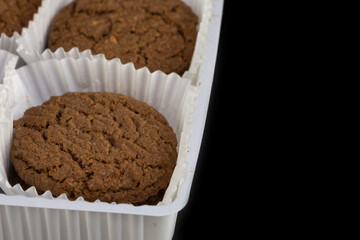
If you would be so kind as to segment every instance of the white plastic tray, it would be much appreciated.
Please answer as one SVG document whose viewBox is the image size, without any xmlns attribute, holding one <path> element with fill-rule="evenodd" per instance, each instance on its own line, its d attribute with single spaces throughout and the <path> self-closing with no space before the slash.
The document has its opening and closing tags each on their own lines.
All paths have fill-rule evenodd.
<svg viewBox="0 0 360 240">
<path fill-rule="evenodd" d="M 190 150 L 186 157 L 186 178 L 179 188 L 177 196 L 172 203 L 160 206 L 134 206 L 126 204 L 113 205 L 105 203 L 97 203 L 95 209 L 93 203 L 81 201 L 69 201 L 61 199 L 48 199 L 40 197 L 10 196 L 0 193 L 0 239 L 102 239 L 153 240 L 171 239 L 173 235 L 177 214 L 187 203 L 199 153 L 208 107 L 212 84 L 218 45 L 223 5 L 223 0 L 212 0 L 212 13 L 204 46 L 204 52 L 202 63 L 199 68 L 197 79 L 198 91 L 197 105 L 194 112 L 194 120 L 191 126 L 192 134 L 189 140 Z"/>
</svg>

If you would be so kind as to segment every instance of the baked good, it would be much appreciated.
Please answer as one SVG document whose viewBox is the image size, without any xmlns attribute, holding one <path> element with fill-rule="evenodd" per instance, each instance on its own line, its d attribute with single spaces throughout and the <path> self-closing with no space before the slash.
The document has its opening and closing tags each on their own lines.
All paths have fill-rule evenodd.
<svg viewBox="0 0 360 240">
<path fill-rule="evenodd" d="M 133 62 L 136 68 L 147 66 L 151 72 L 158 70 L 168 73 L 174 72 L 181 74 L 189 68 L 195 44 L 197 34 L 196 27 L 198 19 L 189 7 L 180 0 L 75 0 L 59 12 L 53 20 L 49 31 L 48 46 L 52 51 L 62 47 L 67 51 L 77 46 L 81 52 L 90 48 L 93 54 L 104 53 L 107 59 L 118 58 L 124 63 Z"/>
<path fill-rule="evenodd" d="M 42 0 L 0 0 L 0 34 L 4 32 L 7 36 L 11 37 L 15 31 L 21 33 L 23 27 L 27 27 L 29 21 L 33 19 L 33 15 L 36 13 L 38 8 L 41 4 Z"/>
<path fill-rule="evenodd" d="M 20 178 L 27 184 L 36 187 L 41 193 L 49 189 L 55 197 L 63 193 L 73 200 L 81 196 L 88 201 L 98 200 L 109 202 L 140 204 L 155 204 L 161 200 L 170 180 L 177 158 L 177 142 L 175 134 L 165 118 L 151 106 L 130 97 L 113 93 L 86 93 L 74 92 L 51 98 L 40 106 L 29 108 L 21 119 L 14 121 L 15 130 L 11 150 L 11 161 Z"/>
</svg>

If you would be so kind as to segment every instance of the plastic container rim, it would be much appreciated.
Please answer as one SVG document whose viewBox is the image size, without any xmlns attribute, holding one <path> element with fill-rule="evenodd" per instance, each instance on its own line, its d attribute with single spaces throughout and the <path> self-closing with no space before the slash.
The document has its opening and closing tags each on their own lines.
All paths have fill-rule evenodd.
<svg viewBox="0 0 360 240">
<path fill-rule="evenodd" d="M 79 211 L 100 212 L 130 214 L 148 216 L 166 216 L 177 212 L 184 208 L 188 201 L 190 193 L 191 186 L 193 179 L 205 125 L 213 78 L 220 33 L 223 5 L 224 0 L 213 0 L 212 14 L 207 35 L 207 40 L 205 44 L 203 64 L 200 66 L 198 80 L 199 84 L 197 88 L 198 90 L 197 105 L 194 111 L 194 120 L 191 125 L 191 129 L 195 129 L 189 139 L 190 150 L 187 154 L 186 159 L 186 177 L 184 181 L 180 186 L 177 196 L 173 202 L 165 205 L 151 206 L 145 205 L 139 206 L 135 206 L 127 204 L 112 204 L 101 202 L 71 201 L 60 199 L 48 199 L 41 197 L 30 197 L 16 195 L 10 196 L 4 194 L 0 194 L 0 205 L 56 209 L 75 210 Z"/>
</svg>

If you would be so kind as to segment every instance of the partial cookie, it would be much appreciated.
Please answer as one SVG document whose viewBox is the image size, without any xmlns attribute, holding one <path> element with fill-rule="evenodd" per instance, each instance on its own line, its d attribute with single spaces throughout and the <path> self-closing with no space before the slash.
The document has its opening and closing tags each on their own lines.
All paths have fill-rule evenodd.
<svg viewBox="0 0 360 240">
<path fill-rule="evenodd" d="M 0 0 L 0 34 L 5 33 L 10 38 L 13 34 L 15 32 L 21 33 L 22 29 L 23 28 L 28 26 L 28 22 L 33 19 L 34 14 L 37 12 L 38 8 L 41 4 L 41 0 Z"/>
<path fill-rule="evenodd" d="M 164 117 L 153 108 L 144 103 L 120 94 L 108 93 L 67 93 L 59 97 L 52 97 L 42 105 L 28 109 L 22 118 L 14 122 L 15 129 L 11 151 L 11 160 L 20 178 L 27 184 L 35 187 L 41 192 L 50 190 L 55 197 L 65 192 L 69 199 L 75 199 L 81 196 L 88 201 L 98 200 L 109 202 L 140 204 L 155 204 L 160 201 L 169 183 L 177 158 L 177 142 L 175 134 Z"/>
<path fill-rule="evenodd" d="M 62 9 L 54 19 L 50 28 L 48 47 L 53 51 L 62 46 L 67 52 L 74 47 L 78 47 L 80 51 L 91 49 L 93 54 L 104 53 L 107 59 L 120 58 L 123 63 L 133 62 L 136 68 L 147 66 L 151 71 L 160 70 L 166 73 L 174 72 L 181 74 L 189 68 L 194 49 L 197 34 L 196 27 L 198 19 L 189 7 L 179 0 L 76 0 L 69 5 Z"/>
</svg>

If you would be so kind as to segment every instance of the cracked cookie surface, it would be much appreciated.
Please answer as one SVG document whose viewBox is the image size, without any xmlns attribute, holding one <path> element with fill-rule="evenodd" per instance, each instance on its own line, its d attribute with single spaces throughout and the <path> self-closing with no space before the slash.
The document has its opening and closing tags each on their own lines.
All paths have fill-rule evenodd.
<svg viewBox="0 0 360 240">
<path fill-rule="evenodd" d="M 42 105 L 28 109 L 22 118 L 14 122 L 15 129 L 11 151 L 11 160 L 18 175 L 27 185 L 34 186 L 41 192 L 50 190 L 55 197 L 65 192 L 69 199 L 73 200 L 81 196 L 88 201 L 98 200 L 109 202 L 140 204 L 155 204 L 161 200 L 170 180 L 177 158 L 176 148 L 177 144 L 176 136 L 165 118 L 153 108 L 144 103 L 120 94 L 108 93 L 67 93 L 59 97 L 52 97 Z"/>
<path fill-rule="evenodd" d="M 5 33 L 9 37 L 11 37 L 15 31 L 21 34 L 22 28 L 28 26 L 28 22 L 33 19 L 33 15 L 36 13 L 38 8 L 41 4 L 41 0 L 0 0 L 0 34 Z"/>
<path fill-rule="evenodd" d="M 81 52 L 90 48 L 93 54 L 103 53 L 107 59 L 118 58 L 124 63 L 133 62 L 136 68 L 147 66 L 151 72 L 158 70 L 168 73 L 174 72 L 181 74 L 189 68 L 195 45 L 197 32 L 196 27 L 198 19 L 189 7 L 179 0 L 76 0 L 58 12 L 51 25 L 48 42 L 48 46 L 53 52 L 61 46 L 67 51 L 77 46 Z"/>
</svg>

